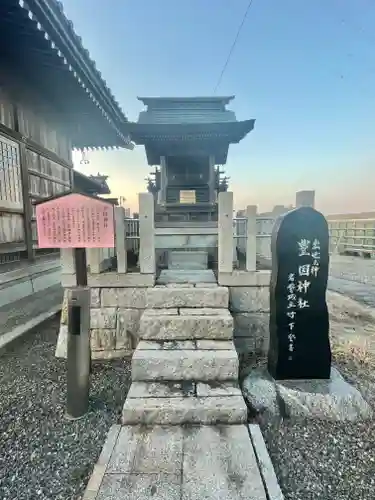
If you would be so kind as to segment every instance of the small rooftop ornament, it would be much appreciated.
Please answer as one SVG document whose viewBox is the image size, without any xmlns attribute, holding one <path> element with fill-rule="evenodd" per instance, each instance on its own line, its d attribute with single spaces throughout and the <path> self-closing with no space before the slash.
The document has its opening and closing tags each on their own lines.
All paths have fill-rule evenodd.
<svg viewBox="0 0 375 500">
<path fill-rule="evenodd" d="M 329 320 L 326 297 L 329 263 L 329 235 L 327 221 L 321 213 L 310 207 L 301 207 L 285 214 L 276 221 L 272 235 L 272 269 L 270 291 L 270 343 L 268 355 L 268 370 L 274 379 L 329 379 L 331 368 L 331 353 L 329 337 Z"/>
</svg>

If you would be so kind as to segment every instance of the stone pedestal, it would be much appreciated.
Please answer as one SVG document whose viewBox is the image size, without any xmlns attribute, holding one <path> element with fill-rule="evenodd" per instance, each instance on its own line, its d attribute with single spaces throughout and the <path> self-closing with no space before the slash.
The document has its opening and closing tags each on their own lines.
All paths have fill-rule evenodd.
<svg viewBox="0 0 375 500">
<path fill-rule="evenodd" d="M 170 251 L 168 254 L 168 269 L 173 270 L 206 270 L 208 267 L 208 253 L 203 251 Z"/>
</svg>

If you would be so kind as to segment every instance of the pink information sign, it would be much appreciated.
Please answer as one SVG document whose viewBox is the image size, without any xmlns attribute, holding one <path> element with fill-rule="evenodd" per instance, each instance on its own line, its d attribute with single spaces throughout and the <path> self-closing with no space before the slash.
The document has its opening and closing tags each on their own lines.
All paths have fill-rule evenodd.
<svg viewBox="0 0 375 500">
<path fill-rule="evenodd" d="M 114 248 L 114 209 L 113 205 L 103 200 L 76 193 L 71 193 L 36 205 L 36 217 L 39 248 Z"/>
</svg>

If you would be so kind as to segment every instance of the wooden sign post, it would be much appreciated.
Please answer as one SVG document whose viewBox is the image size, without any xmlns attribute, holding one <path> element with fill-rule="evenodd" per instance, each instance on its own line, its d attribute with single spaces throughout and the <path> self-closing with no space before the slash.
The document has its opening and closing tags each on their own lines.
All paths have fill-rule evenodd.
<svg viewBox="0 0 375 500">
<path fill-rule="evenodd" d="M 67 359 L 67 418 L 72 419 L 82 418 L 88 410 L 90 373 L 91 369 L 90 330 L 90 290 L 87 286 L 87 275 L 86 248 L 113 248 L 115 244 L 114 235 L 114 208 L 112 204 L 102 199 L 75 192 L 70 192 L 36 203 L 36 211 L 38 242 L 39 248 L 69 248 L 74 249 L 74 255 L 76 282 L 76 287 L 68 290 L 68 336 Z"/>
<path fill-rule="evenodd" d="M 330 379 L 331 353 L 329 337 L 329 320 L 326 297 L 329 263 L 329 235 L 327 222 L 322 214 L 310 207 L 302 207 L 289 212 L 277 220 L 272 233 L 272 269 L 270 289 L 270 343 L 268 355 L 268 368 L 271 375 L 276 379 Z"/>
</svg>

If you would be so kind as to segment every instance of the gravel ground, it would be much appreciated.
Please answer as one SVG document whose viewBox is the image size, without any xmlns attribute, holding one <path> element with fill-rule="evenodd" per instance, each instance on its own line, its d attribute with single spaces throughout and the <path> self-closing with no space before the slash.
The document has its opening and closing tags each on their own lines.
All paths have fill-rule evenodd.
<svg viewBox="0 0 375 500">
<path fill-rule="evenodd" d="M 262 425 L 262 429 L 273 464 L 286 500 L 374 500 L 375 492 L 375 417 L 372 421 L 353 423 L 325 422 L 310 420 L 285 420 L 280 423 Z M 330 293 L 330 303 L 331 336 L 335 363 L 343 375 L 359 389 L 375 410 L 375 382 L 374 311 L 346 297 L 334 296 Z"/>
<path fill-rule="evenodd" d="M 76 422 L 69 422 L 64 418 L 65 406 L 65 384 L 66 376 L 65 361 L 54 358 L 59 322 L 58 317 L 46 323 L 37 332 L 22 343 L 2 355 L 0 359 L 0 500 L 79 500 L 83 493 L 93 466 L 99 455 L 109 428 L 112 424 L 118 422 L 124 400 L 130 384 L 130 361 L 118 360 L 104 363 L 94 362 L 90 398 L 90 411 L 86 417 Z"/>
</svg>

